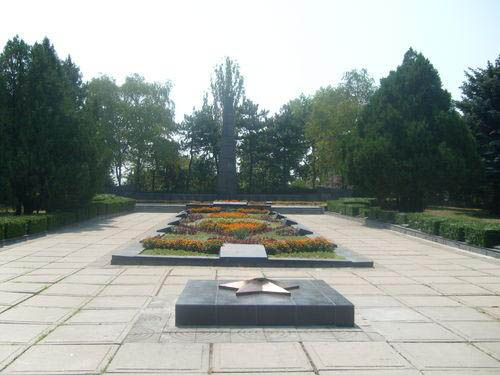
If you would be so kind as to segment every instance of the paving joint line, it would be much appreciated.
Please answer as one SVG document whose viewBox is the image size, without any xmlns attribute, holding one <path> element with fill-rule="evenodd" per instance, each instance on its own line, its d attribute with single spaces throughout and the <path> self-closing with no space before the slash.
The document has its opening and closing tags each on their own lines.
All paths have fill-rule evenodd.
<svg viewBox="0 0 500 375">
<path fill-rule="evenodd" d="M 315 375 L 320 375 L 319 371 L 313 361 L 312 358 L 305 347 L 304 343 L 303 341 L 299 341 L 299 345 L 300 345 L 302 349 L 305 354 L 308 361 L 312 368 Z"/>
</svg>

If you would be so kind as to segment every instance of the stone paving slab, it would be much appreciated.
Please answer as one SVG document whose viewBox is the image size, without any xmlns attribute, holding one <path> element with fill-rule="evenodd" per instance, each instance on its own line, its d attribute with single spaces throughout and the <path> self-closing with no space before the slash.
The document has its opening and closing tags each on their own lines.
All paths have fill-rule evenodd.
<svg viewBox="0 0 500 375">
<path fill-rule="evenodd" d="M 107 324 L 105 325 L 60 325 L 41 340 L 41 344 L 120 344 L 126 336 L 126 331 L 128 327 L 126 324 Z"/>
<path fill-rule="evenodd" d="M 398 343 L 393 346 L 412 362 L 418 369 L 447 369 L 451 370 L 455 369 L 474 368 L 500 368 L 499 362 L 470 344 L 466 343 Z"/>
<path fill-rule="evenodd" d="M 32 343 L 39 337 L 50 330 L 51 326 L 50 325 L 30 324 L 12 324 L 0 323 L 0 344 L 25 344 Z"/>
<path fill-rule="evenodd" d="M 152 373 L 157 372 L 168 373 L 204 373 L 208 372 L 209 364 L 209 348 L 208 344 L 155 343 L 125 343 L 120 348 L 116 355 L 110 364 L 107 371 L 111 373 L 118 372 L 147 372 Z"/>
<path fill-rule="evenodd" d="M 0 314 L 0 322 L 29 323 L 41 323 L 46 324 L 59 322 L 71 315 L 76 310 L 53 307 L 42 307 L 20 306 L 16 306 Z"/>
<path fill-rule="evenodd" d="M 103 371 L 108 361 L 117 349 L 117 346 L 109 345 L 37 345 L 30 348 L 5 369 L 5 374 L 51 374 L 98 373 Z"/>
<path fill-rule="evenodd" d="M 239 372 L 286 371 L 302 371 L 313 370 L 304 351 L 299 343 L 279 342 L 281 343 L 236 343 L 214 344 L 213 361 L 213 370 L 216 372 Z"/>
<path fill-rule="evenodd" d="M 326 343 L 304 343 L 305 348 L 311 357 L 315 365 L 318 370 L 361 369 L 394 368 L 401 368 L 410 367 L 409 363 L 388 344 L 383 342 L 342 342 Z"/>
<path fill-rule="evenodd" d="M 173 215 L 157 213 L 136 213 L 67 228 L 40 238 L 0 248 L 0 373 L 47 373 L 145 373 L 235 373 L 272 374 L 361 375 L 373 374 L 406 375 L 488 375 L 500 373 L 500 261 L 386 230 L 366 227 L 358 223 L 326 215 L 298 215 L 291 218 L 333 241 L 375 261 L 375 268 L 309 269 L 219 267 L 180 267 L 110 266 L 110 254 L 135 236 L 168 221 Z M 264 328 L 188 329 L 175 327 L 174 304 L 188 280 L 232 280 L 263 276 L 285 279 L 321 279 L 344 294 L 356 305 L 356 327 L 348 329 L 323 327 L 299 329 L 295 327 Z M 217 349 L 238 344 L 246 350 L 246 359 L 225 355 L 230 351 Z M 297 368 L 290 369 L 280 362 L 279 356 L 298 360 Z M 221 364 L 235 370 L 220 370 Z M 114 367 L 120 360 L 124 368 Z M 222 361 L 216 368 L 216 356 Z"/>
</svg>

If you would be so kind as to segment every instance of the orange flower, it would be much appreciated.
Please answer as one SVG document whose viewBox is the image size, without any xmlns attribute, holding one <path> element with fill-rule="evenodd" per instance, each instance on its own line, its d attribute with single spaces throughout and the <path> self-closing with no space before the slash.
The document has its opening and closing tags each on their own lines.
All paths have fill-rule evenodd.
<svg viewBox="0 0 500 375">
<path fill-rule="evenodd" d="M 213 213 L 209 215 L 210 217 L 223 218 L 247 218 L 248 216 L 247 214 L 240 212 L 219 212 L 217 213 Z"/>
<path fill-rule="evenodd" d="M 208 207 L 191 208 L 189 209 L 189 213 L 210 213 L 219 212 L 223 209 L 220 207 L 212 207 L 206 206 Z"/>
</svg>

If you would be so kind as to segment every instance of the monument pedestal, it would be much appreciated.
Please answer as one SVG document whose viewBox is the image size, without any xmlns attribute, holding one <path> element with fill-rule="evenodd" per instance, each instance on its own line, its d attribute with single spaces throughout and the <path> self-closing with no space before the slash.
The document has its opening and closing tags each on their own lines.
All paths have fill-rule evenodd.
<svg viewBox="0 0 500 375">
<path fill-rule="evenodd" d="M 299 288 L 291 290 L 291 296 L 271 294 L 255 294 L 236 296 L 235 291 L 219 288 L 219 283 L 228 283 L 230 280 L 189 280 L 175 306 L 175 312 L 176 326 L 333 326 L 354 327 L 354 305 L 334 289 L 321 280 L 279 280 L 285 283 L 298 284 Z"/>
</svg>

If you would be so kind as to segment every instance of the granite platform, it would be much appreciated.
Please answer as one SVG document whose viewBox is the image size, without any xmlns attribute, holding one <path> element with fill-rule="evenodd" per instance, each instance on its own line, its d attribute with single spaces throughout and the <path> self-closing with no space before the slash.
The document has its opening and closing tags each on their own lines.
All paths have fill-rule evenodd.
<svg viewBox="0 0 500 375">
<path fill-rule="evenodd" d="M 285 283 L 291 283 L 298 284 L 299 288 L 290 290 L 291 295 L 259 294 L 236 296 L 235 291 L 219 288 L 219 283 L 227 283 L 229 280 L 189 280 L 177 301 L 175 307 L 175 320 L 176 326 L 331 326 L 354 327 L 354 305 L 334 289 L 321 280 L 279 280 Z"/>
</svg>

